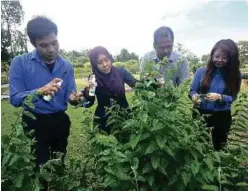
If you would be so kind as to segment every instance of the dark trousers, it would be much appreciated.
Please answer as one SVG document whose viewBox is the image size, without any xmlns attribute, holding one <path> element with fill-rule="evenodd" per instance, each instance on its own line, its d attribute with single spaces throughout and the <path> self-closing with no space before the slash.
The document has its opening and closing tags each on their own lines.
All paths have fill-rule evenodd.
<svg viewBox="0 0 248 191">
<path fill-rule="evenodd" d="M 208 127 L 213 127 L 212 133 L 212 137 L 213 145 L 215 150 L 218 151 L 222 149 L 224 145 L 226 145 L 228 135 L 232 122 L 231 110 L 223 111 L 215 111 L 217 112 L 200 110 L 199 111 L 201 115 L 206 114 L 210 115 L 208 116 L 204 116 L 204 118 L 206 122 Z"/>
<path fill-rule="evenodd" d="M 36 159 L 36 163 L 37 167 L 41 164 L 47 163 L 46 162 L 50 159 L 51 159 L 55 157 L 55 152 L 60 152 L 64 154 L 63 159 L 66 153 L 66 148 L 68 143 L 67 141 L 70 131 L 70 127 L 71 123 L 68 115 L 64 112 L 57 112 L 59 113 L 51 114 L 34 114 L 36 118 L 35 120 L 25 115 L 23 115 L 23 121 L 28 126 L 24 127 L 24 132 L 30 132 L 28 131 L 34 130 L 34 134 L 33 136 L 37 142 L 36 142 L 34 146 Z"/>
</svg>

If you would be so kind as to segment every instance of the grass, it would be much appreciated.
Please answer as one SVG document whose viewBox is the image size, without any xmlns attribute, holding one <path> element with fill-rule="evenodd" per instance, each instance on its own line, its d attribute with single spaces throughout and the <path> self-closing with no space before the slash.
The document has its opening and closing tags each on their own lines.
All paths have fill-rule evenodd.
<svg viewBox="0 0 248 191">
<path fill-rule="evenodd" d="M 16 108 L 11 105 L 10 104 L 8 100 L 3 100 L 5 101 L 1 101 L 1 131 L 2 135 L 6 134 L 10 134 L 11 130 L 11 124 L 13 124 L 18 117 L 19 113 L 21 110 L 21 108 Z"/>
<path fill-rule="evenodd" d="M 9 88 L 10 87 L 2 87 L 1 89 L 1 93 L 5 93 L 8 92 Z"/>
<path fill-rule="evenodd" d="M 76 80 L 77 89 L 78 91 L 83 89 L 87 84 L 87 81 L 86 80 L 81 78 L 82 79 L 76 79 L 75 82 Z"/>
<path fill-rule="evenodd" d="M 248 80 L 242 80 L 241 89 L 247 89 L 248 87 Z"/>
<path fill-rule="evenodd" d="M 70 118 L 71 122 L 71 133 L 69 137 L 68 146 L 68 150 L 67 157 L 83 157 L 83 153 L 86 151 L 86 147 L 85 140 L 86 140 L 84 130 L 82 126 L 82 122 L 85 116 L 84 117 L 84 112 L 85 108 L 76 108 L 72 106 L 69 106 L 67 112 Z M 1 102 L 1 107 L 2 111 L 1 116 L 1 131 L 2 135 L 10 134 L 12 129 L 11 125 L 14 124 L 20 114 L 21 110 L 21 108 L 16 108 L 11 105 L 10 105 L 9 101 L 5 100 Z M 95 106 L 88 108 L 91 112 L 95 110 Z"/>
</svg>

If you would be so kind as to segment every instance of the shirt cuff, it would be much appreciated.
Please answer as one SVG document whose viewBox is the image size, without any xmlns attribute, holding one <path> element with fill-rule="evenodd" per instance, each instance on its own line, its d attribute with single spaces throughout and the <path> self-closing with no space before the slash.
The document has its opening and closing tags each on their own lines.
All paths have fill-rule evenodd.
<svg viewBox="0 0 248 191">
<path fill-rule="evenodd" d="M 233 100 L 232 96 L 224 95 L 222 95 L 222 102 L 224 102 L 231 103 Z"/>
</svg>

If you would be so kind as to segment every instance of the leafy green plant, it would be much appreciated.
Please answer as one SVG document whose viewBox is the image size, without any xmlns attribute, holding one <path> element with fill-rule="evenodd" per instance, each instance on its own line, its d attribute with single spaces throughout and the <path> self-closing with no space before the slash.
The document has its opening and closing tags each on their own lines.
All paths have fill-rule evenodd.
<svg viewBox="0 0 248 191">
<path fill-rule="evenodd" d="M 191 104 L 187 98 L 188 84 L 186 83 L 176 88 L 173 87 L 172 83 L 165 83 L 163 87 L 153 78 L 152 73 L 137 83 L 132 103 L 131 111 L 127 118 L 123 118 L 123 112 L 115 104 L 109 111 L 111 114 L 108 121 L 112 128 L 112 133 L 109 137 L 98 132 L 91 134 L 91 141 L 92 150 L 97 152 L 98 156 L 96 161 L 97 167 L 96 173 L 102 178 L 102 185 L 106 188 L 110 187 L 114 190 L 197 190 L 208 189 L 212 187 L 217 188 L 217 168 L 215 165 L 218 161 L 211 145 L 209 136 L 202 121 L 192 119 Z"/>
<path fill-rule="evenodd" d="M 2 189 L 5 190 L 36 190 L 38 191 L 40 187 L 36 172 L 34 170 L 35 167 L 34 156 L 32 155 L 31 148 L 34 143 L 31 139 L 27 138 L 23 130 L 23 126 L 20 124 L 16 124 L 12 126 L 12 132 L 10 135 L 2 136 L 2 142 L 1 147 L 2 151 L 1 160 L 1 167 Z"/>
<path fill-rule="evenodd" d="M 209 134 L 201 117 L 192 118 L 192 104 L 188 98 L 189 81 L 177 87 L 173 86 L 169 78 L 165 78 L 165 85 L 153 78 L 159 74 L 155 72 L 144 76 L 136 85 L 129 109 L 122 109 L 114 103 L 107 113 L 109 117 L 108 124 L 112 127 L 110 136 L 103 133 L 98 127 L 93 125 L 92 114 L 89 110 L 84 110 L 84 120 L 82 124 L 87 134 L 86 146 L 88 151 L 81 160 L 70 158 L 64 165 L 61 160 L 61 155 L 41 166 L 39 170 L 35 170 L 35 160 L 31 148 L 35 142 L 26 135 L 23 130 L 24 124 L 20 122 L 20 114 L 12 127 L 12 133 L 2 137 L 2 190 L 40 190 L 43 181 L 47 181 L 50 191 L 59 190 L 63 191 L 96 190 L 141 191 L 150 190 L 154 191 L 171 190 L 183 191 L 187 190 L 246 191 L 248 179 L 247 155 L 248 151 L 247 136 L 248 91 L 242 92 L 235 103 L 233 109 L 233 125 L 227 148 L 220 152 L 214 152 Z M 24 106 L 34 107 L 33 103 L 38 95 L 34 94 L 26 98 Z M 169 77 L 174 72 L 175 68 L 169 71 Z M 25 112 L 29 117 L 34 117 L 31 113 Z"/>
<path fill-rule="evenodd" d="M 235 103 L 232 111 L 233 115 L 233 124 L 231 128 L 231 133 L 229 137 L 229 141 L 228 146 L 225 152 L 220 153 L 222 160 L 221 165 L 222 163 L 222 179 L 221 183 L 223 188 L 230 190 L 238 190 L 243 191 L 248 190 L 248 159 L 247 161 L 248 155 L 248 140 L 247 142 L 248 136 L 248 94 L 247 90 L 240 93 L 238 99 Z"/>
</svg>

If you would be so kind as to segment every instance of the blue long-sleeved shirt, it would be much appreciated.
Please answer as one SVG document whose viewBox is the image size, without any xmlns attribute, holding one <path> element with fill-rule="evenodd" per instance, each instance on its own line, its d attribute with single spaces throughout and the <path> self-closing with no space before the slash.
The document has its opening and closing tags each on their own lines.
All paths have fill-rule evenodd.
<svg viewBox="0 0 248 191">
<path fill-rule="evenodd" d="M 33 101 L 35 107 L 33 111 L 40 114 L 48 114 L 67 110 L 67 102 L 69 99 L 69 95 L 76 90 L 73 67 L 70 63 L 59 56 L 57 57 L 52 73 L 51 73 L 46 65 L 41 60 L 37 50 L 32 51 L 34 52 L 27 53 L 21 56 L 18 56 L 13 59 L 11 63 L 9 76 L 10 94 L 10 101 L 13 106 L 18 107 L 22 106 L 24 103 L 24 99 L 29 95 L 37 91 L 41 87 L 45 85 L 55 78 L 61 78 L 63 81 L 61 88 L 54 96 L 50 102 L 46 101 L 40 96 Z M 25 107 L 25 109 L 31 109 Z"/>
<path fill-rule="evenodd" d="M 203 99 L 201 100 L 203 100 L 199 107 L 200 109 L 212 111 L 221 111 L 230 110 L 232 102 L 236 99 L 236 95 L 228 95 L 224 94 L 225 89 L 226 85 L 224 81 L 223 75 L 223 71 L 220 69 L 216 69 L 213 74 L 212 83 L 211 81 L 210 87 L 207 93 L 217 93 L 221 94 L 223 99 L 221 102 L 217 101 L 210 101 Z M 197 70 L 191 85 L 191 89 L 190 90 L 189 95 L 192 99 L 192 97 L 195 93 L 200 94 L 200 86 L 201 84 L 206 71 L 206 67 L 202 67 Z"/>
</svg>

